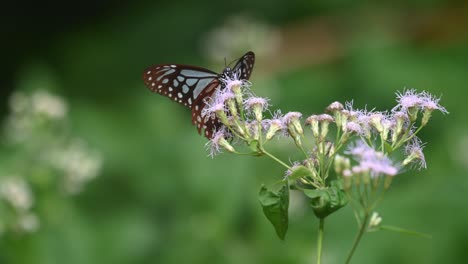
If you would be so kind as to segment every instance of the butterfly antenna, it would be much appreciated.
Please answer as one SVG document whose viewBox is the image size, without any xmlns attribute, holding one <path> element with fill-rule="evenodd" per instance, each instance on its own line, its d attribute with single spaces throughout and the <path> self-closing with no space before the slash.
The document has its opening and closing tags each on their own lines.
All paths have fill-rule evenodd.
<svg viewBox="0 0 468 264">
<path fill-rule="evenodd" d="M 227 65 L 230 66 L 235 62 L 239 60 L 239 58 L 235 59 L 231 61 L 229 61 L 231 62 Z"/>
</svg>

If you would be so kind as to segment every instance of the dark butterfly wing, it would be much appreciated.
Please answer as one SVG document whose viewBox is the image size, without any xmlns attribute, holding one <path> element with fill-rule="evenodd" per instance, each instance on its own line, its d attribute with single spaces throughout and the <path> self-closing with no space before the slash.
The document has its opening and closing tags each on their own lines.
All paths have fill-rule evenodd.
<svg viewBox="0 0 468 264">
<path fill-rule="evenodd" d="M 198 131 L 201 135 L 203 128 L 204 134 L 208 139 L 212 138 L 214 132 L 222 125 L 218 118 L 217 119 L 214 113 L 212 113 L 209 115 L 202 115 L 202 112 L 208 102 L 212 99 L 211 97 L 214 92 L 221 87 L 221 83 L 219 79 L 215 79 L 209 84 L 206 87 L 202 92 L 199 97 L 195 102 L 192 107 L 192 123 L 197 126 Z"/>
<path fill-rule="evenodd" d="M 215 73 L 206 69 L 194 66 L 171 64 L 161 64 L 152 66 L 146 69 L 143 75 L 144 82 L 148 89 L 165 96 L 189 108 L 192 108 L 193 103 L 199 99 L 199 97 L 210 82 L 217 81 L 218 75 Z"/>
<path fill-rule="evenodd" d="M 250 77 L 252 73 L 253 68 L 255 61 L 255 54 L 251 51 L 249 51 L 237 61 L 232 70 L 233 73 L 237 78 L 245 80 L 249 80 Z"/>
<path fill-rule="evenodd" d="M 192 123 L 197 126 L 198 131 L 201 135 L 203 128 L 205 131 L 205 135 L 208 139 L 212 137 L 212 132 L 216 130 L 220 125 L 217 119 L 213 117 L 202 116 L 202 110 L 206 107 L 206 102 L 220 85 L 218 74 L 206 69 L 194 66 L 171 64 L 162 64 L 152 66 L 146 69 L 143 75 L 143 79 L 146 86 L 152 91 L 165 96 L 191 109 L 192 111 Z"/>
<path fill-rule="evenodd" d="M 213 133 L 217 130 L 222 126 L 221 122 L 216 118 L 215 114 L 205 116 L 201 116 L 201 112 L 206 103 L 207 100 L 210 100 L 213 93 L 219 86 L 222 81 L 217 82 L 219 83 L 214 82 L 205 89 L 202 97 L 201 95 L 199 101 L 201 98 L 205 98 L 203 102 L 197 101 L 192 108 L 192 120 L 197 127 L 200 134 L 203 127 L 204 133 L 207 138 L 212 138 Z M 232 70 L 232 76 L 240 79 L 247 80 L 250 78 L 253 68 L 255 60 L 255 56 L 253 52 L 249 51 L 237 61 Z"/>
<path fill-rule="evenodd" d="M 201 135 L 203 129 L 206 137 L 210 140 L 213 135 L 222 125 L 214 114 L 202 116 L 202 112 L 206 105 L 211 99 L 212 94 L 218 89 L 222 89 L 222 82 L 216 73 L 206 69 L 194 66 L 173 64 L 158 64 L 150 67 L 146 69 L 143 75 L 144 82 L 148 89 L 165 96 L 191 109 L 192 111 L 192 123 L 197 126 L 198 131 Z M 237 61 L 232 70 L 233 76 L 240 79 L 248 80 L 252 72 L 255 59 L 254 53 L 249 51 Z"/>
</svg>

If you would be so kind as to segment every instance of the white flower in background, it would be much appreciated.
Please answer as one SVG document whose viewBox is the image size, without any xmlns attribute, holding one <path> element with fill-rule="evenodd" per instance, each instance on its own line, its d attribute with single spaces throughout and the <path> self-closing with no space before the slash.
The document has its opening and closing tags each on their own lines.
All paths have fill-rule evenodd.
<svg viewBox="0 0 468 264">
<path fill-rule="evenodd" d="M 0 191 L 1 197 L 7 201 L 14 208 L 19 211 L 27 211 L 32 207 L 33 203 L 33 197 L 29 186 L 27 182 L 23 179 L 19 177 L 8 177 L 0 182 Z"/>
<path fill-rule="evenodd" d="M 102 162 L 101 156 L 97 153 L 89 149 L 83 140 L 74 140 L 66 147 L 52 151 L 48 158 L 50 164 L 64 174 L 64 187 L 66 192 L 70 194 L 75 194 L 82 190 L 83 185 L 97 176 L 101 168 Z"/>
<path fill-rule="evenodd" d="M 10 141 L 16 143 L 21 143 L 35 137 L 34 135 L 38 134 L 36 130 L 41 128 L 43 118 L 53 121 L 62 121 L 66 116 L 68 111 L 68 107 L 65 101 L 61 97 L 53 95 L 43 89 L 29 94 L 21 92 L 14 92 L 11 96 L 9 100 L 10 114 L 7 116 L 4 128 L 6 138 Z"/>
<path fill-rule="evenodd" d="M 273 54 L 278 48 L 280 44 L 280 35 L 279 31 L 266 24 L 243 15 L 239 15 L 228 18 L 223 25 L 210 31 L 207 35 L 203 37 L 203 46 L 205 54 L 212 60 L 218 62 L 226 58 L 236 58 L 239 54 L 249 50 L 254 50 L 257 56 L 265 56 Z"/>
<path fill-rule="evenodd" d="M 60 119 L 66 116 L 68 108 L 66 104 L 62 98 L 51 94 L 45 91 L 37 91 L 32 94 L 31 99 L 31 105 L 33 112 L 38 114 L 42 114 L 52 119 Z"/>
<path fill-rule="evenodd" d="M 25 232 L 27 233 L 31 233 L 35 232 L 39 229 L 40 225 L 40 223 L 39 219 L 36 214 L 32 213 L 27 213 L 20 216 L 17 223 L 17 224 L 20 230 Z"/>
</svg>

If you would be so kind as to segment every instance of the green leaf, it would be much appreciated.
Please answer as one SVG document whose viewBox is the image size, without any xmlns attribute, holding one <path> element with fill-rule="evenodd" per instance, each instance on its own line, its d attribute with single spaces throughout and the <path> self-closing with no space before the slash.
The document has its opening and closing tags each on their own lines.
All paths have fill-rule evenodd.
<svg viewBox="0 0 468 264">
<path fill-rule="evenodd" d="M 337 180 L 332 181 L 330 186 L 326 188 L 320 189 L 305 189 L 303 193 L 311 199 L 310 204 L 312 207 L 315 215 L 319 218 L 324 218 L 341 208 L 347 204 L 347 200 L 345 192 L 343 190 L 341 182 Z"/>
<path fill-rule="evenodd" d="M 385 153 L 389 153 L 393 152 L 393 148 L 392 147 L 388 142 L 384 142 L 384 151 Z"/>
<path fill-rule="evenodd" d="M 256 152 L 258 151 L 258 147 L 259 143 L 257 140 L 252 140 L 249 144 L 249 146 L 252 151 Z"/>
<path fill-rule="evenodd" d="M 301 166 L 294 167 L 293 171 L 292 172 L 287 178 L 290 180 L 294 180 L 307 176 L 311 176 L 312 174 L 312 172 L 306 167 L 301 165 Z"/>
<path fill-rule="evenodd" d="M 289 189 L 288 184 L 285 184 L 277 193 L 267 189 L 266 185 L 262 185 L 259 194 L 259 201 L 263 208 L 264 213 L 267 218 L 274 227 L 278 236 L 282 240 L 284 240 L 288 227 L 288 218 L 289 196 Z"/>
</svg>

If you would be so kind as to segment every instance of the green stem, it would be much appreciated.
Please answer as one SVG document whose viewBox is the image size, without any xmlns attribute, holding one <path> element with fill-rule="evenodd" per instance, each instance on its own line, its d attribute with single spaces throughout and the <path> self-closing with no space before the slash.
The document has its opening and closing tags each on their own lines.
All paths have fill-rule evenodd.
<svg viewBox="0 0 468 264">
<path fill-rule="evenodd" d="M 324 230 L 324 218 L 320 218 L 319 227 L 318 237 L 317 248 L 317 264 L 320 264 L 321 262 L 322 250 L 322 246 Z"/>
<path fill-rule="evenodd" d="M 392 231 L 406 234 L 411 235 L 418 236 L 431 239 L 432 237 L 432 236 L 427 234 L 421 233 L 414 231 L 401 228 L 392 226 L 384 225 L 383 225 L 379 227 L 382 230 Z"/>
<path fill-rule="evenodd" d="M 352 257 L 366 229 L 369 216 L 369 214 L 366 210 L 364 217 L 363 221 L 362 221 L 360 230 L 355 239 L 352 247 L 346 259 L 345 264 L 351 263 L 350 262 Z"/>
<path fill-rule="evenodd" d="M 272 159 L 274 160 L 288 169 L 290 169 L 292 168 L 285 163 L 273 155 L 263 149 L 259 150 L 264 154 L 268 156 Z"/>
</svg>

